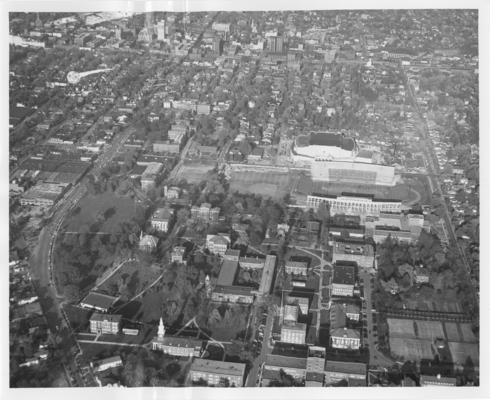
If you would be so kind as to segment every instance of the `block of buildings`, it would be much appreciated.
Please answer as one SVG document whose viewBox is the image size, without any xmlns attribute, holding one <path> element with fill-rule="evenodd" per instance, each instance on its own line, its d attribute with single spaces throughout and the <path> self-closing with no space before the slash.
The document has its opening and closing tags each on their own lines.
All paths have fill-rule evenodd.
<svg viewBox="0 0 490 400">
<path fill-rule="evenodd" d="M 286 298 L 286 303 L 288 304 L 297 305 L 299 308 L 302 315 L 308 315 L 309 305 L 309 299 L 306 297 L 288 295 Z"/>
<path fill-rule="evenodd" d="M 288 274 L 301 275 L 306 276 L 307 274 L 308 267 L 308 263 L 303 261 L 298 261 L 288 260 L 285 265 L 286 273 Z"/>
<path fill-rule="evenodd" d="M 332 253 L 332 262 L 334 263 L 338 261 L 349 261 L 356 262 L 359 267 L 369 270 L 374 267 L 374 249 L 372 245 L 368 244 L 361 240 L 359 241 L 350 240 L 346 241 L 335 241 L 334 239 Z"/>
<path fill-rule="evenodd" d="M 121 320 L 122 316 L 118 314 L 104 314 L 96 312 L 90 317 L 90 332 L 98 334 L 117 334 L 120 330 L 121 324 Z"/>
<path fill-rule="evenodd" d="M 346 265 L 339 263 L 335 263 L 334 268 L 332 282 L 332 296 L 344 296 L 353 297 L 354 293 L 354 288 L 356 280 L 356 268 L 352 265 Z"/>
<path fill-rule="evenodd" d="M 293 321 L 284 321 L 281 327 L 281 342 L 297 344 L 305 344 L 306 334 L 306 328 L 307 328 L 306 324 Z"/>
<path fill-rule="evenodd" d="M 242 387 L 244 382 L 245 374 L 245 364 L 197 358 L 193 360 L 189 373 L 190 379 L 193 383 L 197 383 L 203 380 L 210 386 L 219 386 Z"/>
<path fill-rule="evenodd" d="M 306 376 L 307 359 L 306 356 L 287 355 L 273 354 L 267 354 L 265 363 L 263 368 L 264 372 L 267 370 L 280 372 L 278 371 L 283 370 L 287 374 L 298 380 L 304 380 Z"/>
<path fill-rule="evenodd" d="M 200 219 L 206 221 L 210 221 L 215 222 L 219 219 L 220 207 L 211 207 L 211 204 L 207 203 L 203 203 L 199 206 L 191 206 L 191 217 L 194 219 Z"/>
<path fill-rule="evenodd" d="M 367 381 L 367 365 L 364 363 L 339 361 L 327 360 L 325 366 L 325 385 L 331 385 L 343 380 L 347 381 L 347 382 L 351 381 L 364 382 L 364 386 L 367 386 L 366 379 Z"/>
</svg>

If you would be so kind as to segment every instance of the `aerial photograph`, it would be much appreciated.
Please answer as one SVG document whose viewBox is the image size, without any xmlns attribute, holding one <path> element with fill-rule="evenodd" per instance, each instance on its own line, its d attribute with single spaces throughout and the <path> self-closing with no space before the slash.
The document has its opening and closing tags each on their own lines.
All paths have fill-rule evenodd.
<svg viewBox="0 0 490 400">
<path fill-rule="evenodd" d="M 341 387 L 480 387 L 479 26 L 479 9 L 454 9 L 371 9 L 280 11 L 135 12 L 8 12 L 8 69 L 9 171 L 9 279 L 7 384 L 11 388 L 212 387 L 241 388 L 300 387 L 334 393 Z"/>
</svg>

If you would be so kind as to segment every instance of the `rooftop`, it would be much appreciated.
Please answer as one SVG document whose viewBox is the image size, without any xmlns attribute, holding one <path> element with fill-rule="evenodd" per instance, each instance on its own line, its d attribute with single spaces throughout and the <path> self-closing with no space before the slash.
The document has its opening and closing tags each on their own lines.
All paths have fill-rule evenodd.
<svg viewBox="0 0 490 400">
<path fill-rule="evenodd" d="M 116 314 L 107 314 L 97 313 L 97 312 L 91 315 L 90 321 L 103 321 L 114 322 L 118 323 L 121 321 L 122 315 Z"/>
<path fill-rule="evenodd" d="M 105 294 L 94 292 L 90 292 L 80 303 L 89 306 L 104 309 L 108 309 L 117 299 L 117 297 L 110 296 Z"/>
<path fill-rule="evenodd" d="M 195 358 L 191 366 L 191 371 L 195 371 L 213 373 L 225 375 L 243 376 L 245 372 L 245 368 L 246 364 L 240 363 L 220 361 L 205 359 Z"/>
<path fill-rule="evenodd" d="M 173 210 L 168 208 L 158 208 L 154 213 L 152 217 L 153 220 L 166 220 L 170 219 L 173 214 Z"/>
<path fill-rule="evenodd" d="M 334 329 L 330 332 L 330 336 L 333 337 L 339 337 L 343 338 L 343 337 L 355 339 L 359 339 L 360 338 L 360 334 L 358 330 L 350 329 L 345 327 L 343 328 L 338 328 Z"/>
<path fill-rule="evenodd" d="M 236 274 L 238 267 L 238 262 L 227 259 L 225 259 L 222 264 L 218 278 L 217 285 L 225 285 L 223 286 L 233 285 Z"/>
<path fill-rule="evenodd" d="M 333 147 L 337 147 L 350 151 L 354 149 L 355 145 L 355 140 L 352 138 L 346 137 L 342 134 L 334 133 L 322 132 L 324 133 L 312 133 L 308 135 L 299 136 L 296 141 L 296 144 L 301 147 L 311 145 L 328 146 Z"/>
<path fill-rule="evenodd" d="M 364 363 L 350 362 L 338 361 L 326 360 L 325 371 L 330 372 L 350 373 L 366 375 L 367 371 L 367 365 Z"/>
<path fill-rule="evenodd" d="M 345 240 L 343 241 L 335 241 L 333 248 L 333 253 L 340 254 L 348 254 L 370 256 L 374 256 L 374 250 L 372 245 L 366 243 L 360 242 L 350 242 Z"/>
<path fill-rule="evenodd" d="M 355 281 L 355 267 L 346 265 L 340 265 L 336 264 L 334 267 L 334 271 L 333 276 L 332 283 L 337 284 L 345 284 L 354 285 Z"/>
</svg>

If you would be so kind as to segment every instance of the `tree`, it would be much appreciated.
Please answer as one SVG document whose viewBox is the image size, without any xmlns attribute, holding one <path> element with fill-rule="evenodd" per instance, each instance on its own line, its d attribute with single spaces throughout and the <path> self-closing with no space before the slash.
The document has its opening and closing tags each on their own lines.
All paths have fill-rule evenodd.
<svg viewBox="0 0 490 400">
<path fill-rule="evenodd" d="M 73 284 L 69 284 L 64 287 L 63 292 L 66 299 L 70 302 L 76 302 L 80 300 L 80 292 L 79 287 Z"/>
</svg>

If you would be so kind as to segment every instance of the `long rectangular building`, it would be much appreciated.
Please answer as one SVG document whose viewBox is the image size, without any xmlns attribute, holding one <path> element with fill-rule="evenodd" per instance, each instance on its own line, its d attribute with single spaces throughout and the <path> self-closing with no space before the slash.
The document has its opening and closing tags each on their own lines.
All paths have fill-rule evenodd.
<svg viewBox="0 0 490 400">
<path fill-rule="evenodd" d="M 395 185 L 397 181 L 394 167 L 363 162 L 345 161 L 314 161 L 311 165 L 311 171 L 312 179 L 316 181 L 331 182 L 350 183 L 370 185 L 391 186 Z"/>
<path fill-rule="evenodd" d="M 197 383 L 201 380 L 205 381 L 209 386 L 223 386 L 242 387 L 244 382 L 245 368 L 245 364 L 241 363 L 227 362 L 196 358 L 193 362 L 189 372 L 191 381 Z"/>
<path fill-rule="evenodd" d="M 348 193 L 344 192 L 339 196 L 335 195 L 317 194 L 314 193 L 307 196 L 307 207 L 316 210 L 323 203 L 327 204 L 330 208 L 331 215 L 339 214 L 356 215 L 378 215 L 382 212 L 401 212 L 401 200 L 393 199 L 376 199 L 372 194 L 362 194 Z"/>
</svg>

